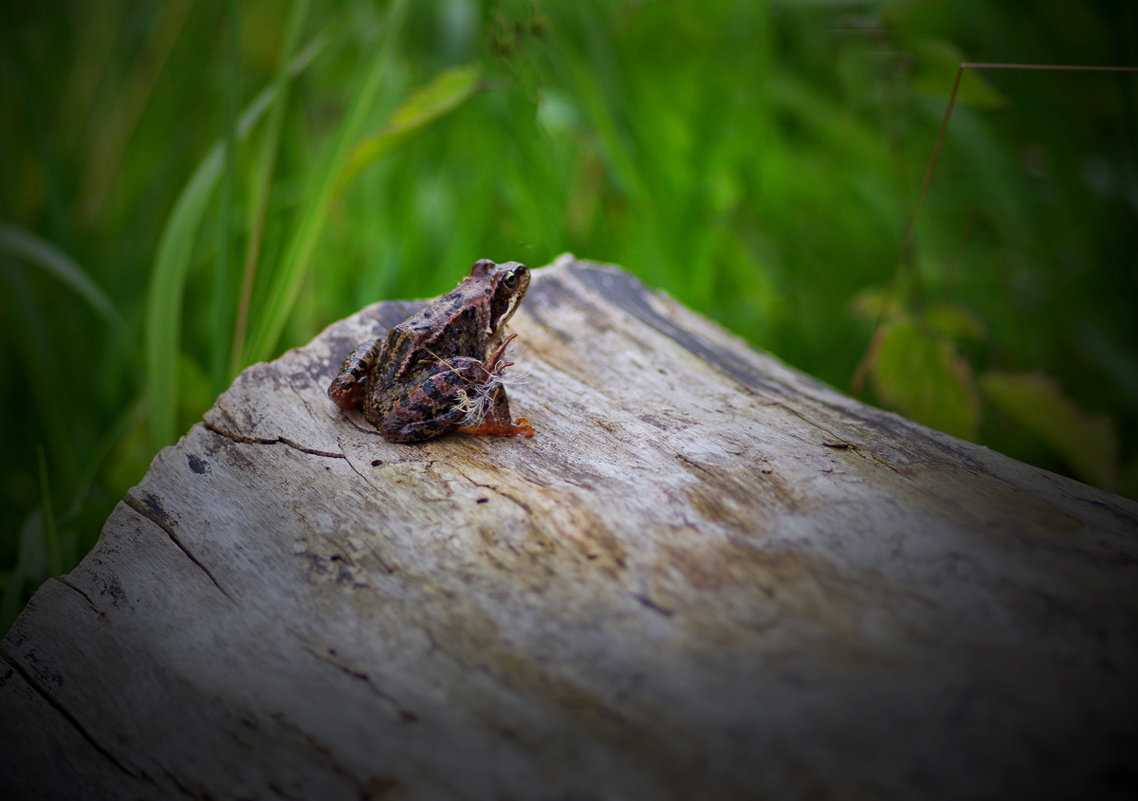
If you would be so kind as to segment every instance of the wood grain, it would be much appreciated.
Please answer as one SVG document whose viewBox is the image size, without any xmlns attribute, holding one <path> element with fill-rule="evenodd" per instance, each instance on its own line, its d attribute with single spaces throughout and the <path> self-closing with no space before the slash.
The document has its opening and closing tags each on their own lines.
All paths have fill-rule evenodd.
<svg viewBox="0 0 1138 801">
<path fill-rule="evenodd" d="M 564 258 L 537 273 L 514 322 L 512 409 L 538 429 L 534 439 L 451 436 L 420 445 L 388 445 L 358 412 L 339 412 L 323 394 L 335 367 L 350 348 L 407 316 L 420 304 L 385 302 L 331 326 L 307 346 L 248 369 L 176 446 L 165 449 L 108 520 L 97 547 L 71 574 L 44 584 L 4 639 L 0 681 L 0 784 L 7 798 L 605 799 L 1123 797 L 1138 786 L 1131 758 L 1138 750 L 1138 505 L 861 404 L 758 351 L 615 268 Z"/>
</svg>

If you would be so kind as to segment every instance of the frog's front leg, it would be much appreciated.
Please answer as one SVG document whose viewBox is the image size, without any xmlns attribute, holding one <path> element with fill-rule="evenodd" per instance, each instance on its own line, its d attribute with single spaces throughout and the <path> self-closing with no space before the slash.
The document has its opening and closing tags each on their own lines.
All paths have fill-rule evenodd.
<svg viewBox="0 0 1138 801">
<path fill-rule="evenodd" d="M 459 428 L 460 432 L 473 435 L 496 435 L 511 436 L 521 433 L 528 437 L 534 436 L 534 429 L 524 417 L 514 422 L 510 411 L 508 398 L 500 379 L 497 381 L 490 380 L 481 389 L 481 394 L 485 401 L 480 405 L 481 418 L 472 424 Z M 491 354 L 485 365 L 488 376 L 492 379 L 497 378 L 505 368 L 513 365 L 502 361 L 506 348 L 517 335 L 512 333 L 500 343 Z"/>
<path fill-rule="evenodd" d="M 327 392 L 331 400 L 339 407 L 345 409 L 358 408 L 364 399 L 368 373 L 380 354 L 381 346 L 377 339 L 358 347 L 343 361 Z"/>
</svg>

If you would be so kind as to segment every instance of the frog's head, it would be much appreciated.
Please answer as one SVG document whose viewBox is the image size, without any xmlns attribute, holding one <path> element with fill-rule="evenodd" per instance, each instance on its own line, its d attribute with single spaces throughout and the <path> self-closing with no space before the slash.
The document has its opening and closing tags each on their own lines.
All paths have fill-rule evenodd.
<svg viewBox="0 0 1138 801">
<path fill-rule="evenodd" d="M 476 261 L 471 272 L 471 279 L 488 282 L 491 293 L 489 328 L 492 336 L 497 337 L 514 313 L 527 292 L 530 281 L 530 271 L 525 265 L 518 262 L 508 262 L 498 265 L 487 259 Z"/>
</svg>

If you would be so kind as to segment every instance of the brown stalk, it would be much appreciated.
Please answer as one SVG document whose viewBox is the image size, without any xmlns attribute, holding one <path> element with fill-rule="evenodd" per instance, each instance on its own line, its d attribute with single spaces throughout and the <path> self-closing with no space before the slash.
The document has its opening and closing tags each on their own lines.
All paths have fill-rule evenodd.
<svg viewBox="0 0 1138 801">
<path fill-rule="evenodd" d="M 929 161 L 915 208 L 909 220 L 898 256 L 892 279 L 875 321 L 873 333 L 865 354 L 855 370 L 851 383 L 851 391 L 856 396 L 861 394 L 869 371 L 875 361 L 882 342 L 884 323 L 893 306 L 900 276 L 911 246 L 917 221 L 924 205 L 938 161 L 963 74 L 966 69 L 1089 72 L 1138 72 L 1138 67 L 1127 67 L 1092 65 L 1053 65 L 976 62 L 962 62 L 959 66 L 933 152 Z"/>
</svg>

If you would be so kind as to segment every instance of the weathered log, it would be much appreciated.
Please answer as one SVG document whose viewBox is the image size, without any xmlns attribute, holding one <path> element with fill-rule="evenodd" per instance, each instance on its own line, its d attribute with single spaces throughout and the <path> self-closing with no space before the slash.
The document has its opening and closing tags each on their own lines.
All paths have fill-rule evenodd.
<svg viewBox="0 0 1138 801">
<path fill-rule="evenodd" d="M 43 585 L 4 639 L 0 684 L 0 783 L 5 798 L 245 798 L 552 799 L 1120 797 L 1138 785 L 1131 759 L 1138 751 L 1138 505 L 861 404 L 763 354 L 616 269 L 565 258 L 540 271 L 512 327 L 519 335 L 512 357 L 528 379 L 510 388 L 514 410 L 538 429 L 534 439 L 450 436 L 420 445 L 388 445 L 357 412 L 340 413 L 323 394 L 337 363 L 355 344 L 407 316 L 417 304 L 380 303 L 330 327 L 309 345 L 248 369 L 112 513 L 97 546 L 72 573 Z"/>
</svg>

